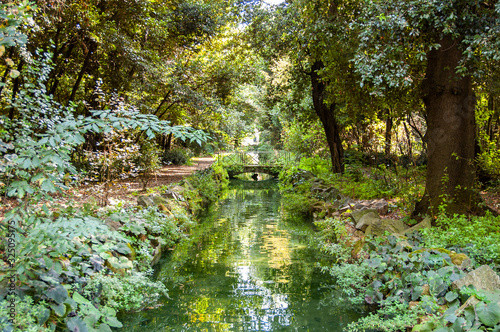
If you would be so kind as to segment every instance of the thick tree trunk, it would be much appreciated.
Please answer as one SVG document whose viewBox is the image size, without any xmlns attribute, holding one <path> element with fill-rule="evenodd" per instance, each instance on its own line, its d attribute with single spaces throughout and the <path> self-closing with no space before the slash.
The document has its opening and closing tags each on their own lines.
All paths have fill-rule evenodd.
<svg viewBox="0 0 500 332">
<path fill-rule="evenodd" d="M 440 41 L 441 47 L 428 53 L 428 61 L 426 78 L 423 84 L 424 101 L 427 113 L 428 159 L 425 194 L 421 201 L 417 203 L 414 214 L 436 214 L 440 205 L 444 206 L 446 212 L 451 214 L 455 213 L 464 214 L 477 213 L 481 210 L 478 207 L 479 197 L 474 190 L 475 181 L 474 152 L 475 128 L 475 100 L 470 77 L 456 74 L 455 69 L 459 63 L 462 53 L 458 46 L 461 41 L 446 37 Z"/>
<path fill-rule="evenodd" d="M 312 93 L 314 108 L 323 125 L 331 156 L 332 170 L 335 173 L 341 173 L 344 171 L 343 156 L 343 150 L 342 143 L 339 132 L 339 128 L 335 116 L 335 103 L 328 106 L 325 102 L 325 97 L 326 83 L 319 78 L 318 71 L 324 67 L 322 61 L 316 61 L 313 66 L 310 74 L 312 86 Z"/>
</svg>

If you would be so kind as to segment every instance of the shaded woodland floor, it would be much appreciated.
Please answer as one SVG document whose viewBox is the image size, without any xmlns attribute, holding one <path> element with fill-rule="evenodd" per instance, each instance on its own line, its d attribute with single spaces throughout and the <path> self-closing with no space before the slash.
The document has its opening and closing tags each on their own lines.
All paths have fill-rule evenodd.
<svg viewBox="0 0 500 332">
<path fill-rule="evenodd" d="M 180 181 L 184 178 L 196 172 L 210 167 L 215 160 L 211 157 L 191 158 L 192 165 L 165 165 L 150 178 L 146 186 L 146 190 L 152 188 L 162 186 L 166 186 Z M 108 198 L 110 204 L 114 205 L 116 202 L 121 201 L 127 203 L 135 203 L 137 194 L 146 193 L 143 189 L 143 185 L 139 178 L 127 178 L 116 183 L 111 187 Z M 83 186 L 75 189 L 75 196 L 80 196 L 83 201 L 94 198 L 100 186 Z M 102 197 L 102 188 L 99 194 Z"/>
</svg>

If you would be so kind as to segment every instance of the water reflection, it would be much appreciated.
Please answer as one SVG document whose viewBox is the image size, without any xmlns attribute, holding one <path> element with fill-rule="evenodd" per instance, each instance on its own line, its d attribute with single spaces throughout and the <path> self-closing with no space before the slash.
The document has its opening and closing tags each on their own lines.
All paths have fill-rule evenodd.
<svg viewBox="0 0 500 332">
<path fill-rule="evenodd" d="M 227 199 L 216 209 L 207 215 L 202 225 L 190 239 L 182 243 L 162 265 L 156 276 L 170 287 L 170 297 L 161 308 L 125 316 L 125 330 L 133 331 L 341 331 L 343 326 L 358 317 L 354 311 L 323 306 L 322 299 L 327 296 L 328 288 L 322 285 L 333 282 L 315 268 L 314 251 L 307 246 L 307 242 L 313 234 L 310 223 L 290 225 L 280 218 L 280 197 L 276 187 L 270 186 L 265 189 L 245 189 L 237 185 L 229 191 Z"/>
</svg>

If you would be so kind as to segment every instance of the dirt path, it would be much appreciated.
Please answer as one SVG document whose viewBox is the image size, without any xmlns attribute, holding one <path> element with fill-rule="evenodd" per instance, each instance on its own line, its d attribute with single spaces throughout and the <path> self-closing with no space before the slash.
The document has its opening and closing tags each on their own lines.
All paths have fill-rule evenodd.
<svg viewBox="0 0 500 332">
<path fill-rule="evenodd" d="M 163 166 L 149 182 L 146 188 L 152 188 L 177 182 L 197 171 L 210 167 L 215 160 L 210 157 L 191 158 L 192 165 L 175 165 Z M 136 204 L 136 199 L 134 193 L 140 193 L 142 190 L 142 184 L 138 178 L 129 178 L 119 182 L 112 187 L 107 202 L 113 205 L 121 201 L 126 204 Z M 71 204 L 75 204 L 76 207 L 90 202 L 95 203 L 101 202 L 103 195 L 102 189 L 97 185 L 89 185 L 72 188 L 67 193 L 71 199 Z M 0 221 L 3 220 L 4 213 L 17 205 L 17 200 L 0 197 Z M 68 203 L 67 196 L 63 197 L 59 195 L 55 195 L 56 201 L 51 203 L 56 203 L 64 206 Z"/>
<path fill-rule="evenodd" d="M 214 161 L 214 159 L 210 157 L 203 157 L 199 158 L 195 158 L 191 159 L 193 165 L 190 166 L 186 165 L 173 165 L 163 166 L 151 179 L 147 186 L 147 188 L 157 187 L 163 185 L 167 185 L 181 180 L 185 177 L 190 175 L 195 172 L 199 170 L 205 169 L 211 166 Z M 131 178 L 133 179 L 127 179 L 121 183 L 127 185 L 129 191 L 133 191 L 142 190 L 142 186 L 141 182 L 137 179 Z"/>
<path fill-rule="evenodd" d="M 199 170 L 205 169 L 211 166 L 214 161 L 213 157 L 199 157 L 197 158 L 192 158 L 191 161 L 192 165 L 167 165 L 162 167 L 149 181 L 147 185 L 148 189 L 160 186 L 167 185 L 177 182 Z M 135 197 L 131 194 L 138 192 L 142 192 L 143 186 L 140 180 L 136 178 L 129 178 L 119 182 L 112 190 L 112 192 L 109 196 L 111 205 L 114 200 L 131 201 L 131 200 L 135 202 Z M 88 189 L 92 190 L 92 188 L 86 188 L 86 192 L 88 193 Z"/>
</svg>

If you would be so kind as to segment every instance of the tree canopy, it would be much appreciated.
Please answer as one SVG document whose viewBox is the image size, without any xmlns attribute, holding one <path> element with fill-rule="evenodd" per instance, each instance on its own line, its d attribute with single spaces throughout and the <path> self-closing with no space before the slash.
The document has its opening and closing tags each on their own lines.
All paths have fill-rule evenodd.
<svg viewBox="0 0 500 332">
<path fill-rule="evenodd" d="M 0 49 L 2 77 L 2 114 L 13 120 L 20 115 L 18 109 L 8 106 L 9 100 L 14 100 L 27 80 L 22 71 L 29 66 L 29 57 L 40 57 L 46 52 L 50 67 L 46 81 L 47 94 L 61 105 L 74 105 L 77 114 L 90 116 L 93 110 L 109 107 L 101 96 L 115 94 L 144 114 L 150 114 L 173 125 L 186 125 L 207 131 L 215 141 L 206 146 L 210 150 L 237 145 L 244 136 L 258 128 L 273 145 L 293 147 L 289 135 L 295 132 L 307 137 L 307 126 L 298 126 L 298 122 L 309 123 L 320 143 L 315 150 L 330 157 L 332 172 L 344 172 L 346 163 L 343 153 L 355 147 L 363 152 L 383 150 L 390 160 L 393 154 L 406 154 L 409 159 L 423 158 L 427 153 L 428 167 L 426 195 L 417 206 L 416 212 L 425 213 L 444 202 L 444 196 L 457 203 L 449 205 L 450 212 L 472 212 L 479 201 L 472 189 L 477 181 L 477 165 L 490 177 L 497 172 L 492 162 L 498 118 L 497 103 L 496 64 L 499 59 L 499 6 L 496 2 L 458 1 L 310 1 L 296 0 L 270 6 L 262 1 L 171 0 L 159 1 L 132 0 L 124 7 L 122 1 L 62 1 L 13 1 L 1 6 L 4 20 Z M 172 132 L 163 134 L 162 148 L 170 149 L 174 138 Z M 407 146 L 395 145 L 404 138 Z"/>
</svg>

